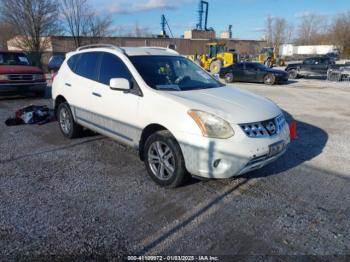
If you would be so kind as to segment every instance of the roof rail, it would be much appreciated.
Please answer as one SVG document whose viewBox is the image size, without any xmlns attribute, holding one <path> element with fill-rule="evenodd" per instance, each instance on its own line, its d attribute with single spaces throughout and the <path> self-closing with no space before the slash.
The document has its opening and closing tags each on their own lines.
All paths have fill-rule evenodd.
<svg viewBox="0 0 350 262">
<path fill-rule="evenodd" d="M 153 49 L 158 50 L 156 49 L 166 51 L 171 53 L 176 54 L 178 55 L 179 53 L 175 50 L 170 48 L 160 47 L 147 46 L 144 46 L 140 48 L 149 49 Z"/>
<path fill-rule="evenodd" d="M 77 48 L 76 51 L 79 51 L 92 48 L 108 48 L 113 49 L 119 51 L 123 53 L 125 53 L 125 50 L 122 48 L 118 46 L 110 44 L 92 44 L 83 46 Z"/>
</svg>

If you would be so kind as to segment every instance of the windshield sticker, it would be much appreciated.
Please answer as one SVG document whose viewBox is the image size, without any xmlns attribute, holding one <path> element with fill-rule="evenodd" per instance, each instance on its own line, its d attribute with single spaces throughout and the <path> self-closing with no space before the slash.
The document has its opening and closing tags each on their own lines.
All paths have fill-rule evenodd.
<svg viewBox="0 0 350 262">
<path fill-rule="evenodd" d="M 20 56 L 18 57 L 21 63 L 22 62 L 29 64 L 29 62 L 27 58 L 27 57 Z"/>
</svg>

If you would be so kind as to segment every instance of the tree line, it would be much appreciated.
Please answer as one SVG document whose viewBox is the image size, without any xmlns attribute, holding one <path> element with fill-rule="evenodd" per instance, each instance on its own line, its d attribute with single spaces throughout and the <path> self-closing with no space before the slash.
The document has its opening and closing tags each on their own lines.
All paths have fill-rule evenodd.
<svg viewBox="0 0 350 262">
<path fill-rule="evenodd" d="M 80 46 L 82 37 L 102 37 L 108 35 L 112 21 L 110 17 L 99 14 L 91 8 L 87 0 L 63 0 L 59 1 L 55 0 L 0 0 L 0 29 L 1 33 L 0 40 L 3 43 L 15 36 L 20 36 L 15 44 L 21 49 L 28 50 L 40 53 L 46 49 L 47 45 L 45 36 L 65 34 L 73 37 L 75 46 Z"/>
<path fill-rule="evenodd" d="M 338 14 L 330 19 L 322 15 L 318 15 L 313 13 L 307 13 L 303 14 L 297 19 L 299 23 L 295 26 L 294 24 L 287 22 L 285 18 L 268 16 L 266 19 L 265 28 L 265 37 L 268 45 L 277 48 L 283 43 L 287 43 L 301 45 L 313 45 L 332 44 L 337 46 L 338 50 L 346 56 L 350 57 L 350 11 Z"/>
<path fill-rule="evenodd" d="M 112 21 L 110 16 L 99 13 L 94 10 L 87 0 L 0 0 L 0 46 L 5 47 L 7 40 L 11 39 L 15 36 L 20 36 L 16 44 L 19 48 L 40 54 L 47 48 L 48 40 L 45 36 L 64 34 L 73 37 L 75 47 L 79 47 L 82 43 L 83 37 L 90 37 L 97 38 L 112 35 Z M 328 21 L 324 16 L 311 13 L 306 13 L 297 18 L 298 22 L 297 25 L 289 23 L 285 18 L 268 16 L 266 20 L 265 29 L 264 28 L 267 45 L 277 48 L 283 43 L 292 43 L 302 45 L 327 44 L 334 44 L 338 46 L 339 50 L 350 53 L 350 11 L 348 11 L 337 15 Z M 136 23 L 134 35 L 131 31 L 127 36 L 144 36 L 143 33 L 149 34 L 148 30 L 142 29 Z M 119 30 L 116 27 L 114 34 Z"/>
</svg>

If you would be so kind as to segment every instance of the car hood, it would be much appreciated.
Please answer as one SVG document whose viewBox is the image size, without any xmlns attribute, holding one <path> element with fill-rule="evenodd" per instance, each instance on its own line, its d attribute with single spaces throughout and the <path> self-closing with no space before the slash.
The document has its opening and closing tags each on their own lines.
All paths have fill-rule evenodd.
<svg viewBox="0 0 350 262">
<path fill-rule="evenodd" d="M 39 68 L 31 66 L 13 65 L 0 65 L 0 74 L 38 74 L 42 73 L 42 69 L 41 71 Z"/>
<path fill-rule="evenodd" d="M 225 87 L 207 89 L 175 92 L 174 91 L 166 92 L 167 95 L 181 103 L 190 109 L 202 110 L 203 111 L 214 114 L 222 118 L 231 123 L 247 123 L 260 121 L 270 119 L 277 116 L 281 111 L 277 105 L 270 100 L 261 96 L 256 95 L 250 92 L 244 91 L 233 87 L 223 86 Z"/>
<path fill-rule="evenodd" d="M 294 64 L 289 64 L 288 63 L 287 68 L 291 67 L 295 67 L 300 66 L 303 64 L 301 63 L 292 63 Z"/>
</svg>

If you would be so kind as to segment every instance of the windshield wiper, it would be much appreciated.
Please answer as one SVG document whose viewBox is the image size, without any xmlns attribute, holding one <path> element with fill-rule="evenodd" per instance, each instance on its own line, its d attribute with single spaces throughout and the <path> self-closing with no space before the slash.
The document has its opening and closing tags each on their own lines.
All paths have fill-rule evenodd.
<svg viewBox="0 0 350 262">
<path fill-rule="evenodd" d="M 171 84 L 167 85 L 157 85 L 155 86 L 157 90 L 168 90 L 172 91 L 173 90 L 177 91 L 181 91 L 180 87 L 178 85 L 174 85 Z"/>
</svg>

